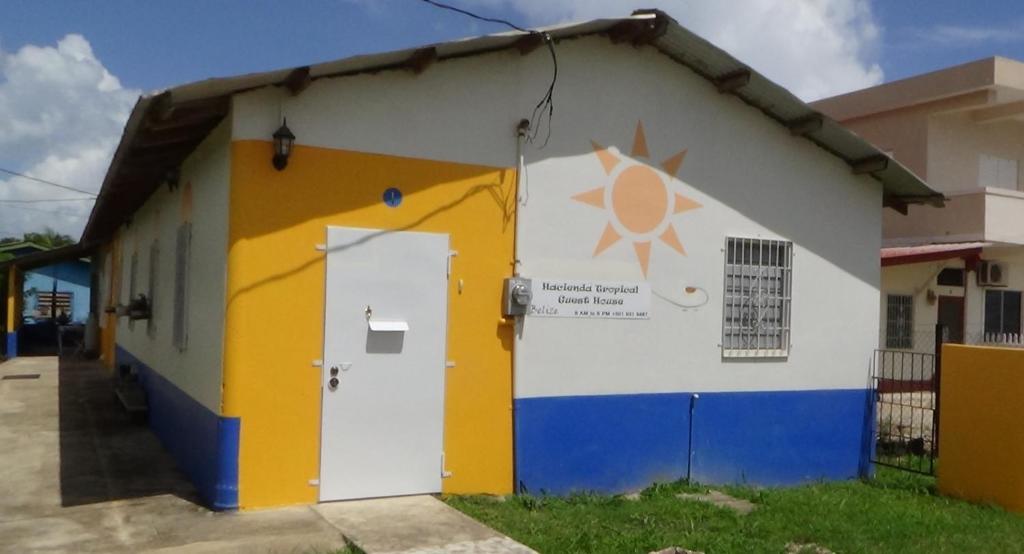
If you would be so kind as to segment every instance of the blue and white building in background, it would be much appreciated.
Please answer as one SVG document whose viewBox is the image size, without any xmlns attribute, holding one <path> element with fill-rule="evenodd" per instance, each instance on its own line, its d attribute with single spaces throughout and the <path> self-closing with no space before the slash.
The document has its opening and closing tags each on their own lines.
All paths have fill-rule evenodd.
<svg viewBox="0 0 1024 554">
<path fill-rule="evenodd" d="M 20 288 L 20 302 L 15 303 L 21 312 L 5 319 L 8 323 L 5 335 L 5 355 L 11 357 L 18 354 L 19 345 L 26 337 L 37 335 L 35 328 L 39 326 L 52 326 L 53 321 L 63 315 L 69 324 L 85 324 L 90 314 L 91 274 L 91 263 L 86 257 L 62 260 L 23 271 L 14 285 Z M 30 242 L 20 242 L 0 245 L 0 253 L 6 253 L 15 258 L 46 252 L 49 248 Z M 43 335 L 50 336 L 47 331 Z M 18 294 L 18 290 L 11 293 Z"/>
</svg>

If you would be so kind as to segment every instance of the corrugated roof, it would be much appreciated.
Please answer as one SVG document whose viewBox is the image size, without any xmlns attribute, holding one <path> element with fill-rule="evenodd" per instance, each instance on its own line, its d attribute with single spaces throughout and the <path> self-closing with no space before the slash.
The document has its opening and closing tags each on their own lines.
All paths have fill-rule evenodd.
<svg viewBox="0 0 1024 554">
<path fill-rule="evenodd" d="M 883 267 L 949 259 L 979 255 L 983 248 L 993 245 L 988 242 L 963 242 L 957 243 L 928 244 L 924 245 L 881 248 L 881 263 Z"/>
<path fill-rule="evenodd" d="M 510 32 L 430 45 L 426 47 L 357 56 L 319 64 L 196 82 L 141 97 L 132 111 L 81 240 L 98 240 L 110 235 L 160 184 L 169 170 L 177 167 L 227 113 L 231 94 L 267 86 L 284 86 L 298 91 L 314 79 L 393 69 L 409 69 L 430 61 L 470 56 L 508 48 L 531 49 L 540 45 L 530 33 Z M 613 42 L 651 46 L 714 83 L 723 92 L 733 94 L 781 124 L 850 164 L 855 172 L 869 174 L 882 183 L 887 205 L 904 211 L 908 203 L 942 204 L 943 196 L 928 187 L 919 177 L 860 137 L 814 109 L 781 86 L 774 83 L 658 10 L 639 10 L 630 17 L 596 20 L 541 29 L 555 40 L 600 34 L 607 35 Z"/>
<path fill-rule="evenodd" d="M 30 241 L 19 241 L 15 242 L 0 244 L 0 252 L 7 252 L 18 249 L 27 248 L 33 249 L 37 251 L 48 250 L 48 248 Z"/>
<path fill-rule="evenodd" d="M 96 244 L 80 242 L 48 250 L 43 250 L 2 261 L 0 261 L 0 271 L 4 271 L 8 267 L 13 265 L 22 270 L 27 270 L 46 266 L 65 261 L 79 260 L 92 255 L 96 248 Z"/>
</svg>

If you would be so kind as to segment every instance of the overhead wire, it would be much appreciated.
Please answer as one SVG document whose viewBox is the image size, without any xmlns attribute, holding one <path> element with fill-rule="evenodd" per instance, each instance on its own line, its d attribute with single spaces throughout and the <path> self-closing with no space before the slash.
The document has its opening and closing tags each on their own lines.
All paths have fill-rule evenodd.
<svg viewBox="0 0 1024 554">
<path fill-rule="evenodd" d="M 503 25 L 517 31 L 541 36 L 550 53 L 553 69 L 551 81 L 545 93 L 534 109 L 530 119 L 530 132 L 526 138 L 527 142 L 534 143 L 538 138 L 542 122 L 546 115 L 546 127 L 547 131 L 543 143 L 537 148 L 542 149 L 548 144 L 551 136 L 554 106 L 554 93 L 558 76 L 558 63 L 553 40 L 549 33 L 525 28 L 504 19 L 483 16 L 458 7 L 434 0 L 420 0 L 428 5 L 458 13 L 480 21 Z"/>
<path fill-rule="evenodd" d="M 84 198 L 48 198 L 26 199 L 0 199 L 0 204 L 24 204 L 39 203 L 62 202 L 85 201 L 95 201 L 97 198 L 86 197 Z"/>
<path fill-rule="evenodd" d="M 94 198 L 98 197 L 99 195 L 93 192 L 43 179 L 8 169 L 0 167 L 0 173 L 8 174 L 17 177 L 56 187 L 67 190 L 83 194 L 88 195 Z"/>
<path fill-rule="evenodd" d="M 534 33 L 535 31 L 516 25 L 507 20 L 482 16 L 461 8 L 434 0 L 420 0 L 433 6 L 459 13 L 478 20 L 491 23 L 502 24 L 520 32 Z"/>
<path fill-rule="evenodd" d="M 36 212 L 41 213 L 73 217 L 80 217 L 82 214 L 75 213 L 71 212 L 47 210 L 36 208 L 32 208 L 25 206 L 0 206 L 0 210 L 7 209 L 12 209 Z"/>
</svg>

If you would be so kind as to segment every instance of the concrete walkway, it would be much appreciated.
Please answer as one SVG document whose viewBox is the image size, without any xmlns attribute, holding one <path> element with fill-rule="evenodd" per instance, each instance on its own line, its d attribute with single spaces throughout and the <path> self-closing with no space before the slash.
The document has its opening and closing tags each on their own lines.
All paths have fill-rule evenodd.
<svg viewBox="0 0 1024 554">
<path fill-rule="evenodd" d="M 93 363 L 58 362 L 55 357 L 21 358 L 0 363 L 0 552 L 240 552 L 330 553 L 345 547 L 347 537 L 368 552 L 529 552 L 519 545 L 430 497 L 375 500 L 237 513 L 214 513 L 202 507 L 191 484 L 178 471 L 157 440 L 144 425 L 130 421 L 116 403 L 107 374 Z"/>
<path fill-rule="evenodd" d="M 535 552 L 467 516 L 431 496 L 411 496 L 319 504 L 313 508 L 322 516 L 343 531 L 346 536 L 368 554 L 414 554 L 470 553 L 491 554 L 506 553 L 525 554 Z"/>
</svg>

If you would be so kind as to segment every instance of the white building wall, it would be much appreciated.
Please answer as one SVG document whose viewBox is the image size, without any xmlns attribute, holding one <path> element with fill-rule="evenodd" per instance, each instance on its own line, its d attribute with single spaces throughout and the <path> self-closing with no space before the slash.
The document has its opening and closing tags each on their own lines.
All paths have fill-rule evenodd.
<svg viewBox="0 0 1024 554">
<path fill-rule="evenodd" d="M 629 240 L 622 240 L 597 257 L 592 255 L 609 214 L 571 198 L 609 182 L 591 147 L 591 140 L 628 154 L 638 121 L 644 125 L 653 168 L 682 149 L 689 151 L 671 188 L 703 204 L 702 208 L 670 217 L 688 254 L 682 257 L 655 238 L 648 277 L 655 293 L 650 320 L 638 321 L 527 318 L 516 358 L 517 397 L 646 392 L 789 390 L 861 388 L 867 385 L 869 359 L 877 343 L 881 186 L 871 178 L 853 176 L 848 165 L 732 96 L 719 94 L 710 83 L 651 48 L 633 49 L 595 36 L 558 43 L 559 74 L 549 143 L 539 149 L 548 129 L 542 126 L 538 142 L 527 147 L 520 243 L 524 277 L 637 281 L 644 279 Z M 504 167 L 515 165 L 514 127 L 528 116 L 550 81 L 551 65 L 545 51 L 525 57 L 511 50 L 471 58 L 439 62 L 418 75 L 400 70 L 316 81 L 297 97 L 272 87 L 235 96 L 233 139 L 267 140 L 285 115 L 300 144 Z M 727 236 L 778 238 L 794 242 L 792 349 L 787 359 L 722 359 L 723 244 Z M 686 311 L 673 306 L 688 285 L 707 292 L 707 304 Z M 264 109 L 268 101 L 281 109 Z"/>
<path fill-rule="evenodd" d="M 610 182 L 590 146 L 590 140 L 612 147 L 621 155 L 630 152 L 638 120 L 645 128 L 651 164 L 655 166 L 684 148 L 688 150 L 677 179 L 670 181 L 673 190 L 701 203 L 704 207 L 670 217 L 688 254 L 684 257 L 654 238 L 648 279 L 654 291 L 649 321 L 527 318 L 517 362 L 517 397 L 692 391 L 735 391 L 858 388 L 866 385 L 868 363 L 877 335 L 877 296 L 881 190 L 877 182 L 852 176 L 849 167 L 732 96 L 719 94 L 710 83 L 650 49 L 636 52 L 610 45 L 597 48 L 562 48 L 562 55 L 578 56 L 582 62 L 568 66 L 561 75 L 553 138 L 545 151 L 527 150 L 529 199 L 522 216 L 520 243 L 525 277 L 630 281 L 644 280 L 630 240 L 623 239 L 596 257 L 592 254 L 610 214 L 570 198 Z M 787 359 L 724 359 L 721 352 L 725 237 L 729 236 L 775 238 L 794 241 L 792 349 Z M 706 291 L 708 302 L 697 309 L 681 309 L 671 302 L 687 302 L 684 289 L 688 286 Z"/>
<path fill-rule="evenodd" d="M 879 347 L 885 349 L 886 316 L 887 296 L 891 294 L 914 295 L 913 325 L 914 329 L 913 345 L 909 350 L 921 352 L 933 352 L 935 327 L 938 321 L 938 296 L 965 297 L 964 315 L 965 325 L 965 342 L 975 344 L 984 343 L 985 292 L 991 290 L 1024 291 L 1024 247 L 992 247 L 983 249 L 981 259 L 1003 263 L 1007 269 L 1007 285 L 1003 287 L 978 287 L 976 271 L 966 274 L 965 287 L 938 286 L 937 281 L 938 273 L 945 268 L 965 268 L 965 262 L 960 259 L 902 265 L 883 268 L 880 300 Z M 932 296 L 935 300 L 929 300 L 929 290 Z"/>
<path fill-rule="evenodd" d="M 146 294 L 153 301 L 153 330 L 149 332 L 147 320 L 129 322 L 127 318 L 119 318 L 116 336 L 117 344 L 212 411 L 219 414 L 221 410 L 222 363 L 230 156 L 229 145 L 230 125 L 228 117 L 186 160 L 181 168 L 178 188 L 170 192 L 167 186 L 160 187 L 134 215 L 131 225 L 121 229 L 121 282 L 119 303 L 129 303 L 130 275 L 132 254 L 138 255 L 136 293 Z M 172 340 L 175 267 L 175 250 L 177 230 L 188 209 L 182 197 L 191 183 L 191 210 L 192 232 L 188 295 L 188 344 L 183 351 L 175 347 Z M 149 291 L 150 247 L 155 238 L 159 244 L 158 276 L 155 291 Z"/>
<path fill-rule="evenodd" d="M 268 140 L 284 118 L 297 137 L 296 142 L 305 145 L 461 163 L 507 167 L 515 164 L 515 125 L 524 117 L 528 116 L 550 80 L 550 58 L 535 55 L 524 57 L 513 49 L 490 54 L 435 63 L 421 74 L 400 70 L 316 80 L 297 97 L 275 86 L 235 95 L 233 99 L 233 140 Z M 560 101 L 558 110 L 574 101 L 567 97 Z"/>
<path fill-rule="evenodd" d="M 968 112 L 930 116 L 928 124 L 928 181 L 944 192 L 953 192 L 969 190 L 979 186 L 981 155 L 993 156 L 1006 160 L 1016 161 L 1019 169 L 1024 163 L 1024 123 L 1012 120 L 987 123 L 978 123 L 972 120 Z M 1021 176 L 1016 175 L 1016 185 L 1008 188 L 1021 190 Z"/>
<path fill-rule="evenodd" d="M 880 300 L 879 348 L 888 348 L 885 342 L 888 295 L 911 295 L 913 299 L 913 334 L 911 348 L 905 350 L 921 352 L 932 352 L 934 348 L 934 340 L 935 326 L 938 320 L 937 311 L 937 298 L 941 296 L 964 297 L 965 287 L 938 286 L 936 280 L 940 271 L 945 268 L 964 268 L 964 261 L 959 259 L 951 260 L 894 266 L 882 268 L 882 280 Z M 971 313 L 973 298 L 968 297 L 965 309 L 966 315 Z M 935 300 L 928 300 L 930 290 Z M 975 278 L 972 273 L 967 280 Z M 965 328 L 966 332 L 970 334 L 970 328 Z"/>
</svg>

